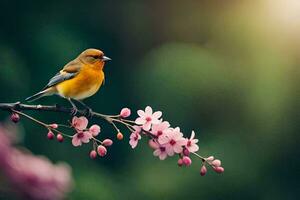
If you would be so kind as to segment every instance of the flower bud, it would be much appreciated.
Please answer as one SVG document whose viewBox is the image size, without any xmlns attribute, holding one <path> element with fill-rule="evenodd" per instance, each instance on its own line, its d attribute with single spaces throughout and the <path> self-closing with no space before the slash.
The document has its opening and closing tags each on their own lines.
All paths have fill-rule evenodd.
<svg viewBox="0 0 300 200">
<path fill-rule="evenodd" d="M 223 173 L 224 172 L 224 168 L 222 167 L 216 167 L 215 166 L 214 171 L 218 173 Z"/>
<path fill-rule="evenodd" d="M 50 124 L 49 127 L 54 129 L 58 128 L 58 124 L 53 123 L 55 124 Z"/>
<path fill-rule="evenodd" d="M 96 125 L 93 125 L 89 128 L 89 132 L 93 135 L 91 136 L 95 137 L 99 134 L 101 130 L 100 126 Z"/>
<path fill-rule="evenodd" d="M 106 155 L 107 151 L 107 150 L 103 145 L 99 145 L 97 149 L 97 151 L 99 155 L 99 156 L 104 157 Z"/>
<path fill-rule="evenodd" d="M 122 140 L 124 136 L 122 136 L 124 135 L 120 132 L 117 133 L 117 138 L 118 140 Z"/>
<path fill-rule="evenodd" d="M 204 165 L 201 167 L 200 174 L 202 176 L 206 175 L 207 171 L 207 169 L 205 165 Z"/>
<path fill-rule="evenodd" d="M 52 131 L 49 131 L 47 134 L 47 138 L 50 140 L 54 139 L 54 135 L 55 136 Z"/>
<path fill-rule="evenodd" d="M 18 123 L 20 119 L 20 118 L 19 114 L 15 113 L 12 113 L 11 116 L 11 121 L 15 123 Z"/>
<path fill-rule="evenodd" d="M 189 156 L 190 153 L 188 149 L 185 148 L 183 151 L 183 155 L 185 156 Z"/>
<path fill-rule="evenodd" d="M 120 117 L 125 118 L 129 117 L 131 114 L 131 110 L 128 108 L 123 108 L 120 113 Z"/>
<path fill-rule="evenodd" d="M 213 161 L 212 160 L 211 164 L 216 167 L 220 167 L 221 165 L 221 161 L 217 159 Z"/>
<path fill-rule="evenodd" d="M 63 142 L 64 138 L 62 134 L 57 134 L 57 137 L 56 135 L 58 142 Z"/>
<path fill-rule="evenodd" d="M 180 160 L 179 158 L 177 163 L 180 168 L 184 163 L 183 164 L 183 159 L 180 158 Z"/>
<path fill-rule="evenodd" d="M 97 152 L 94 150 L 93 149 L 90 153 L 90 157 L 91 159 L 95 159 L 97 156 Z"/>
<path fill-rule="evenodd" d="M 206 158 L 206 161 L 213 161 L 214 160 L 214 156 L 208 156 L 210 157 Z"/>
<path fill-rule="evenodd" d="M 186 166 L 190 166 L 192 163 L 192 159 L 191 161 L 190 157 L 187 156 L 183 156 L 182 161 L 183 159 L 183 164 Z"/>
<path fill-rule="evenodd" d="M 107 147 L 112 145 L 113 143 L 114 142 L 110 139 L 106 139 L 102 142 L 102 146 L 103 145 Z"/>
</svg>

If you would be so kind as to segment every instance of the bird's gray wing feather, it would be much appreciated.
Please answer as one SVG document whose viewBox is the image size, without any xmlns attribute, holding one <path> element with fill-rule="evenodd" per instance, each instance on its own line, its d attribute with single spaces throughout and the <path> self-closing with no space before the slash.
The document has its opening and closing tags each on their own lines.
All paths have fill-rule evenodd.
<svg viewBox="0 0 300 200">
<path fill-rule="evenodd" d="M 49 88 L 58 84 L 66 80 L 68 80 L 74 78 L 79 72 L 81 68 L 81 63 L 75 60 L 73 61 L 72 61 L 66 65 L 65 64 L 64 68 L 53 77 L 50 79 L 48 83 L 44 88 L 45 89 Z"/>
</svg>

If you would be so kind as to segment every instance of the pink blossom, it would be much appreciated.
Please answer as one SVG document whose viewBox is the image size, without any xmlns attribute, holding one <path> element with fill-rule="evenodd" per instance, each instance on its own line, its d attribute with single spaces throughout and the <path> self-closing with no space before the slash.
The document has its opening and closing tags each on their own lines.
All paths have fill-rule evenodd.
<svg viewBox="0 0 300 200">
<path fill-rule="evenodd" d="M 120 113 L 120 117 L 125 118 L 129 117 L 131 114 L 131 110 L 128 108 L 123 108 Z"/>
<path fill-rule="evenodd" d="M 12 113 L 11 116 L 11 121 L 13 121 L 15 123 L 19 122 L 20 118 L 19 114 L 15 113 Z"/>
<path fill-rule="evenodd" d="M 134 148 L 137 146 L 138 142 L 141 138 L 140 131 L 140 127 L 136 126 L 134 126 L 135 131 L 132 133 L 131 132 L 129 143 L 133 149 Z"/>
<path fill-rule="evenodd" d="M 49 131 L 47 134 L 47 138 L 50 140 L 54 139 L 54 135 L 55 136 L 52 131 Z"/>
<path fill-rule="evenodd" d="M 79 117 L 74 116 L 72 120 L 72 126 L 76 129 L 81 131 L 86 129 L 88 124 L 88 120 L 87 118 L 83 116 L 78 118 Z"/>
<path fill-rule="evenodd" d="M 153 124 L 157 124 L 161 123 L 161 120 L 158 119 L 162 116 L 162 112 L 161 111 L 157 111 L 153 113 L 152 107 L 148 106 L 145 108 L 145 111 L 141 110 L 137 110 L 139 111 L 137 112 L 139 116 L 135 121 L 136 124 L 141 125 L 144 130 L 149 131 L 151 129 L 151 125 Z"/>
<path fill-rule="evenodd" d="M 100 126 L 96 125 L 92 125 L 89 129 L 89 131 L 93 137 L 96 137 L 100 132 L 101 131 Z"/>
<path fill-rule="evenodd" d="M 92 137 L 91 133 L 87 131 L 83 131 L 79 132 L 74 135 L 73 134 L 72 142 L 73 146 L 81 146 L 83 142 L 84 143 L 88 143 L 89 141 Z"/>
<path fill-rule="evenodd" d="M 164 160 L 166 159 L 168 155 L 166 149 L 167 148 L 163 146 L 159 146 L 153 153 L 154 156 L 158 156 L 160 160 Z"/>
<path fill-rule="evenodd" d="M 95 159 L 97 156 L 97 152 L 94 150 L 93 149 L 90 153 L 90 157 L 91 159 Z"/>
<path fill-rule="evenodd" d="M 190 166 L 192 163 L 192 159 L 191 161 L 190 157 L 186 156 L 183 156 L 182 160 L 184 165 L 186 166 Z"/>
<path fill-rule="evenodd" d="M 107 150 L 103 145 L 99 145 L 97 148 L 97 153 L 98 151 L 99 156 L 103 157 L 107 154 Z"/>
<path fill-rule="evenodd" d="M 218 173 L 223 173 L 224 172 L 224 168 L 222 167 L 216 167 L 215 166 L 214 171 Z"/>
<path fill-rule="evenodd" d="M 213 161 L 212 160 L 211 164 L 216 167 L 220 167 L 221 165 L 221 161 L 217 159 Z"/>
<path fill-rule="evenodd" d="M 64 140 L 64 138 L 62 134 L 57 134 L 57 136 L 56 137 L 58 142 L 63 142 Z"/>
<path fill-rule="evenodd" d="M 190 138 L 191 139 L 187 139 L 186 142 L 186 146 L 185 144 L 186 150 L 187 148 L 189 152 L 195 152 L 199 150 L 199 146 L 196 144 L 198 141 L 198 139 L 194 139 L 195 135 L 195 133 L 193 130 Z"/>
<path fill-rule="evenodd" d="M 203 176 L 207 173 L 207 169 L 205 165 L 204 164 L 201 168 L 200 173 L 201 176 Z"/>
<path fill-rule="evenodd" d="M 5 134 L 5 133 L 0 126 L 0 168 L 1 174 L 6 176 L 5 179 L 12 183 L 11 188 L 14 188 L 14 191 L 19 193 L 25 199 L 41 199 L 46 200 L 61 199 L 65 199 L 65 194 L 70 191 L 72 184 L 71 170 L 69 166 L 63 163 L 60 163 L 55 165 L 50 162 L 47 158 L 39 156 L 32 155 L 28 150 L 24 151 L 19 150 L 12 146 L 11 145 L 10 140 Z"/>
<path fill-rule="evenodd" d="M 158 142 L 162 145 L 165 145 L 167 153 L 169 156 L 173 156 L 175 152 L 176 153 L 180 153 L 183 151 L 183 147 L 186 143 L 186 141 L 183 137 L 183 135 L 180 131 L 179 127 L 178 127 L 174 129 L 167 130 L 165 134 L 158 138 Z"/>
<path fill-rule="evenodd" d="M 106 139 L 101 143 L 105 146 L 111 146 L 113 143 L 114 142 L 110 139 Z"/>
<path fill-rule="evenodd" d="M 169 122 L 165 121 L 163 122 L 158 124 L 154 124 L 152 127 L 151 133 L 157 136 L 158 137 L 159 137 L 164 134 L 167 129 L 168 131 L 168 129 L 170 126 Z"/>
</svg>

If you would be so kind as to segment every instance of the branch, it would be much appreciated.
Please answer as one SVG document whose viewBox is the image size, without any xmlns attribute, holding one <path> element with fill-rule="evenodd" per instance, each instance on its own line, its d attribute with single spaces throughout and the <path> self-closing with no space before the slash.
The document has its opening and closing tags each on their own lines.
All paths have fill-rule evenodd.
<svg viewBox="0 0 300 200">
<path fill-rule="evenodd" d="M 0 103 L 0 110 L 11 112 L 11 120 L 16 123 L 20 120 L 20 115 L 42 126 L 48 130 L 47 139 L 53 139 L 56 133 L 56 137 L 59 142 L 64 141 L 63 136 L 72 139 L 72 143 L 75 147 L 80 146 L 84 143 L 88 143 L 92 140 L 93 149 L 90 153 L 90 157 L 94 159 L 97 155 L 97 151 L 101 157 L 106 155 L 107 151 L 106 147 L 111 146 L 113 142 L 109 138 L 102 141 L 95 137 L 100 133 L 100 127 L 96 124 L 88 128 L 88 118 L 100 118 L 110 123 L 117 133 L 117 140 L 123 140 L 123 135 L 117 125 L 125 126 L 130 132 L 129 143 L 133 149 L 135 148 L 142 136 L 147 136 L 149 146 L 154 150 L 153 155 L 159 157 L 160 160 L 164 160 L 168 157 L 175 155 L 179 155 L 178 166 L 190 166 L 192 162 L 189 155 L 191 154 L 201 159 L 202 165 L 200 172 L 201 176 L 205 175 L 207 170 L 205 165 L 209 165 L 216 173 L 221 173 L 225 170 L 221 165 L 221 161 L 211 156 L 206 158 L 196 153 L 199 149 L 198 144 L 198 139 L 195 139 L 195 133 L 193 130 L 190 138 L 185 138 L 179 127 L 173 128 L 170 126 L 169 122 L 161 120 L 162 112 L 160 111 L 153 112 L 152 108 L 148 106 L 143 110 L 138 110 L 138 118 L 132 120 L 124 119 L 131 115 L 131 111 L 127 108 L 123 108 L 119 114 L 115 115 L 108 115 L 84 109 L 79 110 L 75 113 L 82 116 L 80 117 L 73 117 L 70 125 L 62 124 L 49 124 L 41 121 L 23 112 L 24 111 L 41 111 L 63 113 L 71 115 L 74 115 L 74 109 L 57 105 L 32 105 L 24 104 L 20 102 L 14 103 Z M 67 134 L 61 131 L 61 128 L 67 128 L 72 131 L 73 135 Z"/>
<path fill-rule="evenodd" d="M 70 114 L 71 115 L 73 110 L 70 108 L 64 107 L 57 104 L 55 105 L 32 105 L 24 104 L 20 102 L 15 102 L 17 103 L 0 103 L 0 110 L 9 111 L 13 112 L 14 110 L 21 111 L 31 110 L 36 111 L 40 111 L 53 112 Z M 111 123 L 111 121 L 108 115 L 106 115 L 92 111 L 89 116 L 86 110 L 78 110 L 77 114 L 87 117 L 93 117 L 105 119 L 107 121 Z"/>
</svg>

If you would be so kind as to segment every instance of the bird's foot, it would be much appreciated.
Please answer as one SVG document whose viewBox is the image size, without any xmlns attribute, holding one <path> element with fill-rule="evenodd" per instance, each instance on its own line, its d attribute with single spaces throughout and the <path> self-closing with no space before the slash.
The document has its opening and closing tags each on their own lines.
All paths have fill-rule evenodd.
<svg viewBox="0 0 300 200">
<path fill-rule="evenodd" d="M 87 118 L 92 118 L 93 114 L 93 112 L 91 108 L 86 108 L 85 111 L 85 113 L 84 113 Z"/>
<path fill-rule="evenodd" d="M 76 116 L 77 112 L 78 114 L 78 109 L 73 107 L 72 109 L 71 107 L 71 113 L 69 113 L 73 116 Z"/>
</svg>

